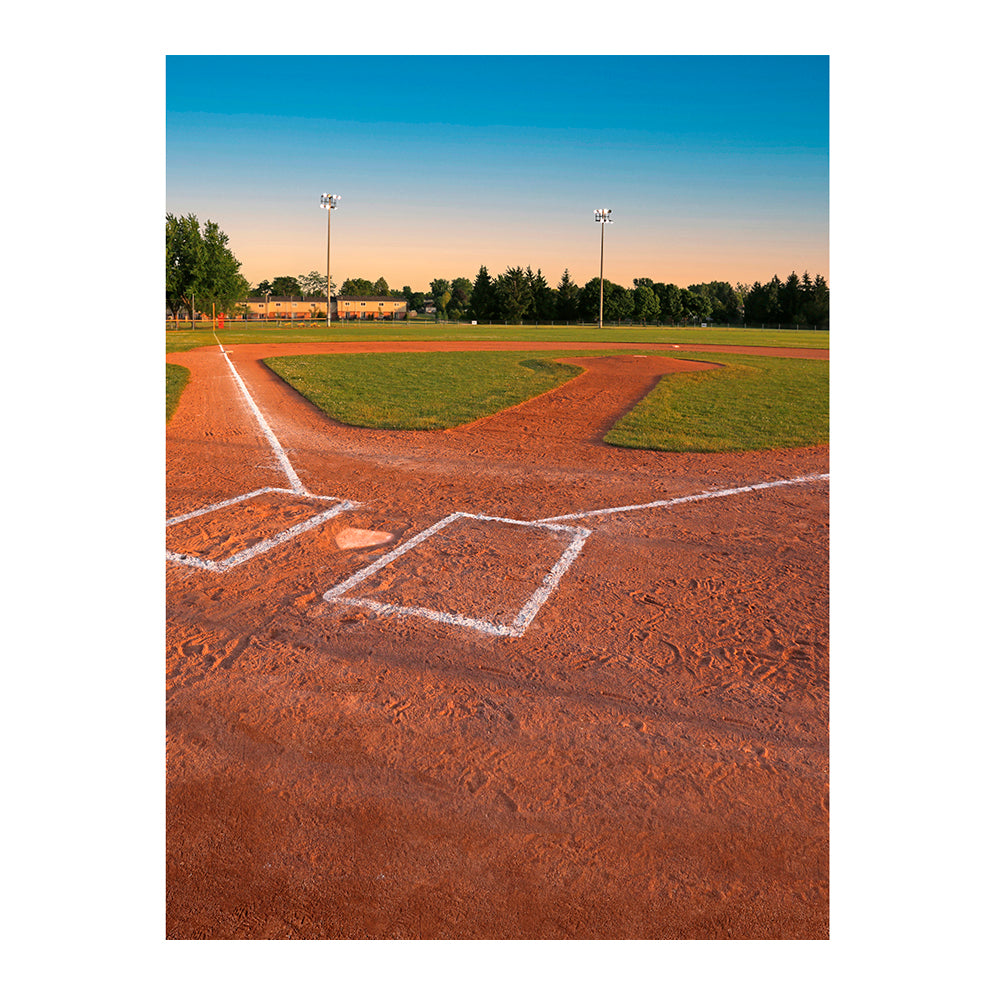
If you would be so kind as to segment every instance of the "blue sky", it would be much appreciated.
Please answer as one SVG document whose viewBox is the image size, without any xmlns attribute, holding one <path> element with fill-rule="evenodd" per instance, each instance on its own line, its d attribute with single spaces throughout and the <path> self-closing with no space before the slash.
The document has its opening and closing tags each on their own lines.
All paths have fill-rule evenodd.
<svg viewBox="0 0 1000 1000">
<path fill-rule="evenodd" d="M 600 240 L 592 209 L 611 206 L 615 223 L 606 233 L 605 276 L 626 285 L 639 275 L 684 284 L 706 280 L 752 281 L 792 271 L 829 274 L 829 65 L 826 56 L 259 56 L 168 56 L 166 62 L 167 210 L 220 222 L 250 281 L 326 268 L 326 219 L 318 198 L 324 190 L 343 195 L 334 219 L 333 278 L 386 276 L 391 286 L 425 287 L 433 277 L 474 276 L 481 264 L 494 274 L 510 265 L 533 265 L 555 285 L 565 267 L 580 285 L 598 272 Z"/>
</svg>

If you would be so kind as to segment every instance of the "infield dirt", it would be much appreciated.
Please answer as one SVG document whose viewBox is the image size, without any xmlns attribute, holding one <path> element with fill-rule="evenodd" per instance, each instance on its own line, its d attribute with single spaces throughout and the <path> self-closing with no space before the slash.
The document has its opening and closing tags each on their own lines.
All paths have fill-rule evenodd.
<svg viewBox="0 0 1000 1000">
<path fill-rule="evenodd" d="M 288 489 L 289 481 L 229 369 L 229 357 L 311 497 L 268 492 L 168 527 L 167 548 L 217 561 L 301 523 L 340 498 L 355 506 L 223 572 L 167 563 L 167 938 L 825 938 L 828 934 L 828 486 L 826 480 L 565 521 L 591 533 L 522 636 L 497 636 L 444 618 L 507 622 L 515 617 L 566 549 L 558 531 L 473 518 L 455 520 L 369 574 L 347 596 L 433 614 L 388 613 L 323 596 L 455 512 L 529 522 L 829 472 L 827 447 L 709 456 L 615 449 L 601 437 L 662 378 L 702 364 L 642 354 L 656 345 L 534 344 L 261 345 L 202 349 L 167 357 L 193 373 L 167 432 L 167 516 L 171 518 L 265 489 Z M 259 359 L 281 354 L 400 349 L 469 350 L 559 350 L 585 373 L 541 397 L 454 430 L 421 433 L 365 430 L 338 425 L 284 384 Z M 586 357 L 600 348 L 634 350 L 631 356 Z"/>
</svg>

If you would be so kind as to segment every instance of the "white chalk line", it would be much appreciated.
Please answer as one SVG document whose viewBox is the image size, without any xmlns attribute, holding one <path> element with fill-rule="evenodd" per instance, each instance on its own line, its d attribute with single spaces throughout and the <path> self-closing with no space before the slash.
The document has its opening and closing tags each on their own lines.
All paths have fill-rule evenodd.
<svg viewBox="0 0 1000 1000">
<path fill-rule="evenodd" d="M 393 614 L 419 616 L 442 623 L 472 628 L 491 635 L 517 637 L 523 635 L 548 597 L 553 593 L 562 577 L 579 554 L 587 537 L 592 533 L 590 529 L 575 529 L 573 541 L 509 626 L 416 606 L 387 604 L 368 599 L 343 597 L 347 592 L 457 519 L 468 518 L 556 530 L 574 531 L 558 522 L 610 514 L 657 508 L 774 488 L 828 480 L 829 473 L 817 473 L 795 478 L 702 492 L 698 494 L 643 504 L 601 509 L 530 521 L 524 521 L 459 512 L 449 515 L 323 594 L 323 599 L 330 603 L 342 603 L 366 608 L 381 614 Z"/>
<path fill-rule="evenodd" d="M 378 613 L 421 617 L 441 623 L 471 628 L 493 636 L 521 637 L 579 553 L 591 531 L 585 528 L 573 528 L 456 511 L 323 594 L 323 599 L 330 603 L 341 603 L 363 607 Z M 350 598 L 341 596 L 450 524 L 460 518 L 503 523 L 527 527 L 543 528 L 570 534 L 572 539 L 558 561 L 548 572 L 540 585 L 530 596 L 509 625 L 416 606 L 381 603 L 370 599 Z"/>
<path fill-rule="evenodd" d="M 296 495 L 302 495 L 299 491 L 287 488 L 275 487 L 267 487 L 210 505 L 188 513 L 169 518 L 166 522 L 167 527 L 201 515 L 212 512 L 245 500 L 267 493 L 275 492 Z M 318 499 L 340 499 L 332 498 L 318 497 Z"/>
<path fill-rule="evenodd" d="M 166 560 L 186 566 L 195 567 L 214 572 L 223 572 L 279 545 L 347 510 L 357 509 L 360 505 L 348 500 L 314 494 L 306 489 L 291 464 L 287 454 L 270 427 L 218 338 L 213 331 L 213 335 L 237 385 L 243 394 L 289 481 L 291 488 L 267 487 L 213 504 L 168 519 L 165 523 L 168 527 L 267 493 L 284 493 L 300 497 L 332 502 L 334 506 L 298 524 L 222 560 L 211 560 L 166 550 Z"/>
<path fill-rule="evenodd" d="M 215 338 L 236 382 L 256 417 L 264 434 L 283 469 L 294 491 L 300 493 L 306 493 L 305 488 L 291 464 L 286 453 L 261 412 L 221 343 L 213 332 Z"/>
<path fill-rule="evenodd" d="M 294 537 L 317 526 L 347 510 L 356 509 L 357 505 L 349 501 L 338 501 L 333 507 L 256 544 L 238 552 L 222 560 L 209 560 L 167 550 L 166 555 L 167 560 L 183 565 L 196 567 L 214 572 L 223 572 L 289 540 Z M 333 500 L 338 498 L 319 497 L 290 490 L 278 489 L 263 489 L 250 494 L 172 519 L 168 524 L 178 523 L 204 513 L 225 507 L 246 498 L 269 492 L 281 492 L 302 496 L 307 496 L 312 499 Z"/>
<path fill-rule="evenodd" d="M 591 529 L 563 527 L 560 522 L 656 508 L 829 479 L 829 473 L 819 473 L 795 478 L 709 491 L 673 499 L 573 513 L 529 521 L 455 511 L 323 594 L 324 601 L 364 607 L 379 613 L 418 616 L 443 623 L 472 628 L 492 635 L 517 637 L 522 636 L 582 549 Z M 509 625 L 414 606 L 385 604 L 368 599 L 343 597 L 346 593 L 459 518 L 499 522 L 571 533 L 574 537 L 560 558 Z M 339 498 L 317 497 L 307 491 L 218 338 L 213 333 L 225 360 L 288 478 L 292 488 L 265 488 L 170 519 L 168 526 L 268 492 L 281 492 L 333 501 Z M 335 507 L 221 561 L 208 560 L 167 551 L 167 558 L 172 561 L 217 572 L 223 572 L 345 511 L 360 506 L 349 501 L 338 501 Z"/>
<path fill-rule="evenodd" d="M 665 500 L 656 501 L 644 504 L 607 508 L 557 516 L 538 520 L 536 524 L 547 524 L 576 519 L 669 506 L 743 493 L 830 479 L 830 473 L 818 473 L 792 479 L 764 482 L 746 486 L 709 491 L 693 495 Z"/>
</svg>

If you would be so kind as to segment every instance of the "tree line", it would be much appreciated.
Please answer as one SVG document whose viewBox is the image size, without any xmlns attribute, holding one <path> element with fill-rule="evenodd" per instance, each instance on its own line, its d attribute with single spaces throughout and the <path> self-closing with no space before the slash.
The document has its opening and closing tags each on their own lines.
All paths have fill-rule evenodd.
<svg viewBox="0 0 1000 1000">
<path fill-rule="evenodd" d="M 823 276 L 791 273 L 783 282 L 776 274 L 768 283 L 732 284 L 721 280 L 683 286 L 634 277 L 631 288 L 603 279 L 603 314 L 605 321 L 660 325 L 685 325 L 710 321 L 729 325 L 800 326 L 829 327 L 829 289 Z M 412 293 L 407 285 L 403 290 L 409 309 L 419 309 L 432 303 L 439 317 L 450 319 L 490 323 L 596 322 L 601 309 L 601 278 L 593 277 L 580 288 L 565 269 L 557 287 L 551 287 L 540 270 L 512 266 L 493 277 L 483 265 L 475 278 L 434 279 L 428 293 Z"/>
<path fill-rule="evenodd" d="M 709 321 L 728 325 L 829 327 L 829 289 L 824 276 L 792 273 L 784 281 L 775 274 L 765 285 L 756 280 L 752 285 L 713 281 L 685 286 L 634 277 L 631 289 L 606 279 L 603 283 L 603 317 L 609 322 L 660 325 L 690 325 Z M 493 277 L 482 265 L 473 281 L 465 277 L 433 279 L 427 289 L 391 289 L 385 279 L 346 278 L 338 289 L 331 283 L 330 292 L 341 297 L 406 299 L 407 310 L 419 312 L 433 306 L 438 319 L 487 323 L 529 324 L 591 322 L 598 320 L 602 281 L 595 276 L 580 288 L 565 269 L 557 287 L 550 287 L 543 273 L 530 267 L 510 267 Z M 228 248 L 228 236 L 212 220 L 201 226 L 194 215 L 178 217 L 166 215 L 166 302 L 176 321 L 179 310 L 207 312 L 213 308 L 225 313 L 247 298 L 323 298 L 327 291 L 327 277 L 315 270 L 306 275 L 275 277 L 252 288 L 240 272 L 240 263 Z"/>
</svg>

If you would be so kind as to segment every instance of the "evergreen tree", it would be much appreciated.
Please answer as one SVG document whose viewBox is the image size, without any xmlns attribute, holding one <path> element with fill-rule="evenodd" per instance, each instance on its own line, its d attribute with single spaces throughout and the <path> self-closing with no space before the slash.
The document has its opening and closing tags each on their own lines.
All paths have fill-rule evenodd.
<svg viewBox="0 0 1000 1000">
<path fill-rule="evenodd" d="M 556 291 L 554 309 L 556 318 L 563 322 L 573 322 L 579 318 L 579 297 L 580 291 L 576 284 L 572 282 L 568 269 L 565 269 Z"/>
<path fill-rule="evenodd" d="M 535 274 L 531 282 L 533 320 L 537 323 L 542 323 L 550 320 L 554 317 L 555 293 L 548 285 L 544 276 L 539 269 Z"/>
<path fill-rule="evenodd" d="M 532 302 L 530 285 L 522 268 L 508 267 L 504 273 L 498 276 L 494 283 L 494 292 L 498 318 L 509 323 L 521 323 Z"/>
<path fill-rule="evenodd" d="M 469 296 L 469 316 L 479 322 L 490 322 L 494 317 L 493 294 L 492 282 L 486 267 L 481 265 Z"/>
<path fill-rule="evenodd" d="M 805 315 L 801 284 L 797 275 L 794 271 L 788 276 L 780 293 L 780 323 L 788 325 L 802 325 L 805 321 Z"/>
</svg>

